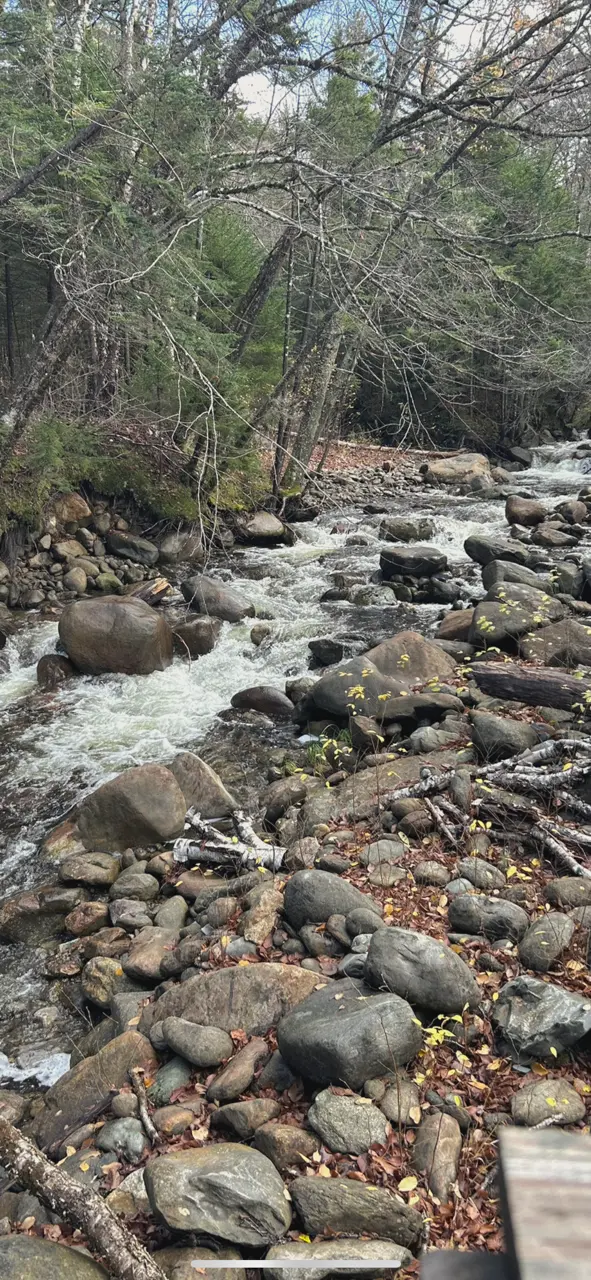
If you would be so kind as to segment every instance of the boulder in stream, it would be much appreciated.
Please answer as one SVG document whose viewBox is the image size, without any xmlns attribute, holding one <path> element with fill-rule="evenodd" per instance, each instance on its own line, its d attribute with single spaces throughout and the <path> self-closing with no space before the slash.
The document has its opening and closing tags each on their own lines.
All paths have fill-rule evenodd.
<svg viewBox="0 0 591 1280">
<path fill-rule="evenodd" d="M 172 632 L 163 616 L 142 601 L 131 598 L 122 599 L 117 596 L 99 598 L 74 601 L 64 609 L 59 622 L 59 636 L 68 656 L 78 670 L 85 674 L 94 675 L 113 672 L 135 675 L 164 670 L 172 663 L 173 643 Z"/>
<path fill-rule="evenodd" d="M 204 819 L 215 819 L 225 817 L 238 807 L 238 803 L 234 796 L 227 790 L 218 774 L 198 755 L 188 751 L 179 753 L 167 766 L 175 778 L 184 796 L 186 808 L 195 808 Z"/>
<path fill-rule="evenodd" d="M 245 617 L 255 615 L 255 606 L 237 592 L 221 583 L 201 574 L 181 582 L 181 591 L 189 606 L 197 612 L 232 623 L 239 622 Z"/>
<path fill-rule="evenodd" d="M 425 483 L 433 485 L 459 484 L 464 485 L 469 485 L 474 481 L 484 480 L 488 484 L 492 484 L 489 459 L 484 455 L 467 452 L 441 458 L 435 458 L 424 464 L 420 468 Z"/>
<path fill-rule="evenodd" d="M 447 569 L 448 565 L 447 557 L 444 553 L 426 545 L 414 544 L 412 545 L 393 545 L 383 549 L 380 554 L 380 567 L 383 576 L 387 581 L 397 575 L 423 577 L 430 577 Z"/>
<path fill-rule="evenodd" d="M 108 551 L 117 557 L 147 566 L 153 566 L 158 562 L 159 550 L 157 546 L 149 541 L 131 533 L 112 530 L 106 535 L 106 543 Z"/>
<path fill-rule="evenodd" d="M 78 827 L 85 847 L 92 851 L 116 852 L 146 844 L 160 844 L 182 834 L 187 805 L 182 790 L 170 770 L 160 765 L 148 764 L 127 770 L 103 785 L 83 800 L 78 813 Z"/>
</svg>

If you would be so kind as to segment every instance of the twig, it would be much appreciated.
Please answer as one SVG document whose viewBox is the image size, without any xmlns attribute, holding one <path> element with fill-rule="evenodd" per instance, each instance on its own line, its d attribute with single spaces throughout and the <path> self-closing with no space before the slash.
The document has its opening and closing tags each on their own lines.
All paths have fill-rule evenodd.
<svg viewBox="0 0 591 1280">
<path fill-rule="evenodd" d="M 457 843 L 457 837 L 455 833 L 446 821 L 441 809 L 427 797 L 424 797 L 424 804 L 434 821 L 437 828 L 450 844 L 451 843 L 454 847 Z"/>
<path fill-rule="evenodd" d="M 129 1072 L 129 1076 L 133 1090 L 138 1102 L 139 1116 L 151 1145 L 156 1146 L 160 1144 L 161 1138 L 149 1115 L 143 1069 L 140 1067 L 135 1067 Z"/>
<path fill-rule="evenodd" d="M 564 1121 L 564 1116 L 560 1113 L 550 1116 L 530 1127 L 533 1130 L 540 1130 L 552 1127 Z"/>
</svg>

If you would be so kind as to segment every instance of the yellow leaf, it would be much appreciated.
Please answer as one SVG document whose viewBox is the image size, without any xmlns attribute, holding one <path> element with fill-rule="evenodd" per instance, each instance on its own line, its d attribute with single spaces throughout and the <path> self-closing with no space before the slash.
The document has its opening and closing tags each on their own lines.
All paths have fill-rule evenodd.
<svg viewBox="0 0 591 1280">
<path fill-rule="evenodd" d="M 398 1192 L 413 1191 L 418 1186 L 418 1179 L 413 1176 L 409 1176 L 402 1179 L 398 1186 Z"/>
<path fill-rule="evenodd" d="M 69 1157 L 76 1154 L 76 1148 L 72 1146 L 67 1146 L 66 1149 L 66 1157 Z"/>
<path fill-rule="evenodd" d="M 331 1174 L 329 1169 L 326 1165 L 322 1164 L 318 1168 L 318 1176 L 326 1178 L 330 1178 Z"/>
<path fill-rule="evenodd" d="M 496 1071 L 501 1067 L 502 1063 L 502 1059 L 496 1059 L 488 1064 L 488 1069 L 492 1071 Z"/>
<path fill-rule="evenodd" d="M 460 1107 L 462 1104 L 461 1098 L 457 1094 L 453 1096 L 453 1100 L 456 1106 Z"/>
<path fill-rule="evenodd" d="M 553 1097 L 549 1096 L 545 1098 L 545 1100 L 548 1106 L 553 1107 L 557 1106 L 556 1099 Z"/>
<path fill-rule="evenodd" d="M 131 1027 L 139 1024 L 140 1018 L 139 1014 L 136 1016 L 128 1019 L 126 1026 Z"/>
<path fill-rule="evenodd" d="M 311 1243 L 311 1237 L 305 1234 L 301 1234 L 297 1237 L 299 1241 L 307 1243 Z"/>
<path fill-rule="evenodd" d="M 419 1124 L 421 1117 L 421 1110 L 419 1106 L 414 1107 L 410 1108 L 408 1113 L 409 1117 L 413 1122 L 415 1124 Z"/>
<path fill-rule="evenodd" d="M 239 967 L 243 967 L 248 966 L 249 962 L 245 959 L 242 959 L 238 961 L 238 965 Z"/>
<path fill-rule="evenodd" d="M 385 907 L 384 914 L 387 916 L 391 916 L 393 913 L 394 909 L 392 904 L 391 903 L 387 903 Z"/>
<path fill-rule="evenodd" d="M 230 941 L 230 939 L 229 935 L 223 935 L 220 939 L 221 946 L 223 947 L 227 947 Z"/>
<path fill-rule="evenodd" d="M 84 1162 L 80 1163 L 79 1167 L 81 1171 L 86 1172 L 89 1170 L 89 1163 L 86 1161 L 82 1161 Z"/>
<path fill-rule="evenodd" d="M 517 870 L 518 869 L 514 866 L 509 866 L 506 872 L 506 879 L 510 878 L 516 874 Z"/>
<path fill-rule="evenodd" d="M 558 1055 L 556 1048 L 551 1046 L 550 1049 L 550 1053 L 555 1057 L 559 1056 Z"/>
<path fill-rule="evenodd" d="M 499 993 L 498 992 L 494 992 L 492 995 L 492 999 L 493 1001 L 497 1001 L 499 997 Z"/>
<path fill-rule="evenodd" d="M 418 1072 L 413 1079 L 415 1083 L 419 1085 L 424 1082 L 426 1078 L 425 1074 Z"/>
</svg>

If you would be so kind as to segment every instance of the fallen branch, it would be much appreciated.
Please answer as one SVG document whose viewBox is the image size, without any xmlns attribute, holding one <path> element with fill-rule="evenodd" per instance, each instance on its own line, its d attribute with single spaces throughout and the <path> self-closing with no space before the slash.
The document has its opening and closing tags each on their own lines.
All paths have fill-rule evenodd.
<svg viewBox="0 0 591 1280">
<path fill-rule="evenodd" d="M 193 810 L 189 810 L 186 821 L 199 837 L 199 842 L 185 837 L 176 840 L 173 845 L 174 859 L 182 863 L 188 861 L 235 869 L 239 866 L 250 868 L 261 866 L 276 871 L 281 868 L 286 849 L 263 841 L 255 833 L 251 820 L 240 810 L 235 810 L 231 816 L 237 835 L 233 837 L 226 836 Z"/>
<path fill-rule="evenodd" d="M 149 1141 L 152 1146 L 156 1146 L 160 1144 L 161 1139 L 159 1134 L 149 1115 L 143 1069 L 140 1067 L 135 1067 L 129 1072 L 129 1076 L 133 1091 L 137 1099 L 138 1103 L 139 1116 Z"/>
<path fill-rule="evenodd" d="M 584 705 L 586 692 L 591 692 L 591 681 L 580 679 L 554 668 L 521 667 L 516 663 L 473 663 L 472 675 L 478 686 L 484 693 L 503 700 L 513 700 L 532 706 L 545 706 L 568 710 Z"/>
<path fill-rule="evenodd" d="M 543 850 L 548 849 L 560 865 L 564 865 L 573 875 L 591 879 L 591 871 L 580 864 L 575 857 L 556 836 L 547 830 L 543 821 L 539 821 L 531 830 L 531 836 L 542 845 Z"/>
<path fill-rule="evenodd" d="M 81 1189 L 80 1184 L 49 1161 L 34 1144 L 7 1121 L 0 1117 L 0 1163 L 8 1168 L 23 1186 L 38 1197 L 45 1206 L 62 1220 L 82 1233 L 96 1258 L 103 1261 L 113 1280 L 166 1280 L 164 1273 L 144 1247 L 127 1229 L 97 1193 L 89 1185 Z"/>
<path fill-rule="evenodd" d="M 427 796 L 424 800 L 425 806 L 433 819 L 436 827 L 447 840 L 450 844 L 454 845 L 458 842 L 456 833 L 448 824 L 440 807 L 432 802 Z"/>
</svg>

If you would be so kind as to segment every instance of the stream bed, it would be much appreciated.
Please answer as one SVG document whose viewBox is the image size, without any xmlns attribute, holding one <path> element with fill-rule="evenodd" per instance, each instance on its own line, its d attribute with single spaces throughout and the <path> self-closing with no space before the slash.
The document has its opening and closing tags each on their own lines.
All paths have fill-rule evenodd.
<svg viewBox="0 0 591 1280">
<path fill-rule="evenodd" d="M 256 606 L 257 616 L 271 619 L 272 636 L 257 649 L 250 640 L 252 621 L 225 627 L 214 651 L 192 663 L 178 657 L 169 669 L 146 676 L 81 677 L 54 694 L 38 692 L 35 666 L 42 655 L 56 649 L 57 623 L 30 613 L 24 618 L 2 654 L 6 669 L 0 676 L 0 899 L 47 879 L 47 865 L 37 856 L 41 839 L 85 793 L 127 767 L 152 761 L 165 762 L 180 748 L 196 750 L 218 767 L 224 744 L 232 750 L 233 727 L 218 718 L 238 690 L 261 682 L 283 688 L 285 679 L 309 672 L 308 640 L 324 636 L 363 638 L 367 647 L 406 627 L 431 635 L 446 608 L 440 604 L 357 608 L 344 601 L 321 603 L 335 571 L 358 574 L 367 580 L 379 565 L 381 515 L 365 515 L 361 507 L 348 506 L 294 527 L 299 535 L 293 547 L 240 549 L 216 556 L 207 571 L 228 580 Z M 21 946 L 0 947 L 0 1084 L 36 1077 L 39 1083 L 49 1083 L 63 1072 L 69 1037 L 80 1026 L 77 1013 L 62 1006 L 58 987 L 41 976 L 43 954 Z M 507 534 L 503 500 L 484 500 L 475 495 L 464 497 L 418 486 L 383 504 L 393 516 L 431 517 L 437 530 L 430 544 L 444 552 L 467 604 L 482 594 L 479 568 L 467 558 L 462 546 L 469 534 Z M 532 468 L 515 476 L 516 490 L 555 503 L 580 491 L 589 461 L 577 442 L 543 447 L 536 451 Z M 243 769 L 245 792 L 259 766 L 256 754 L 243 748 L 236 766 Z M 294 733 L 290 725 L 268 731 L 265 746 L 287 743 Z M 350 535 L 362 536 L 366 545 L 347 545 Z M 259 790 L 266 779 L 257 772 Z"/>
</svg>

